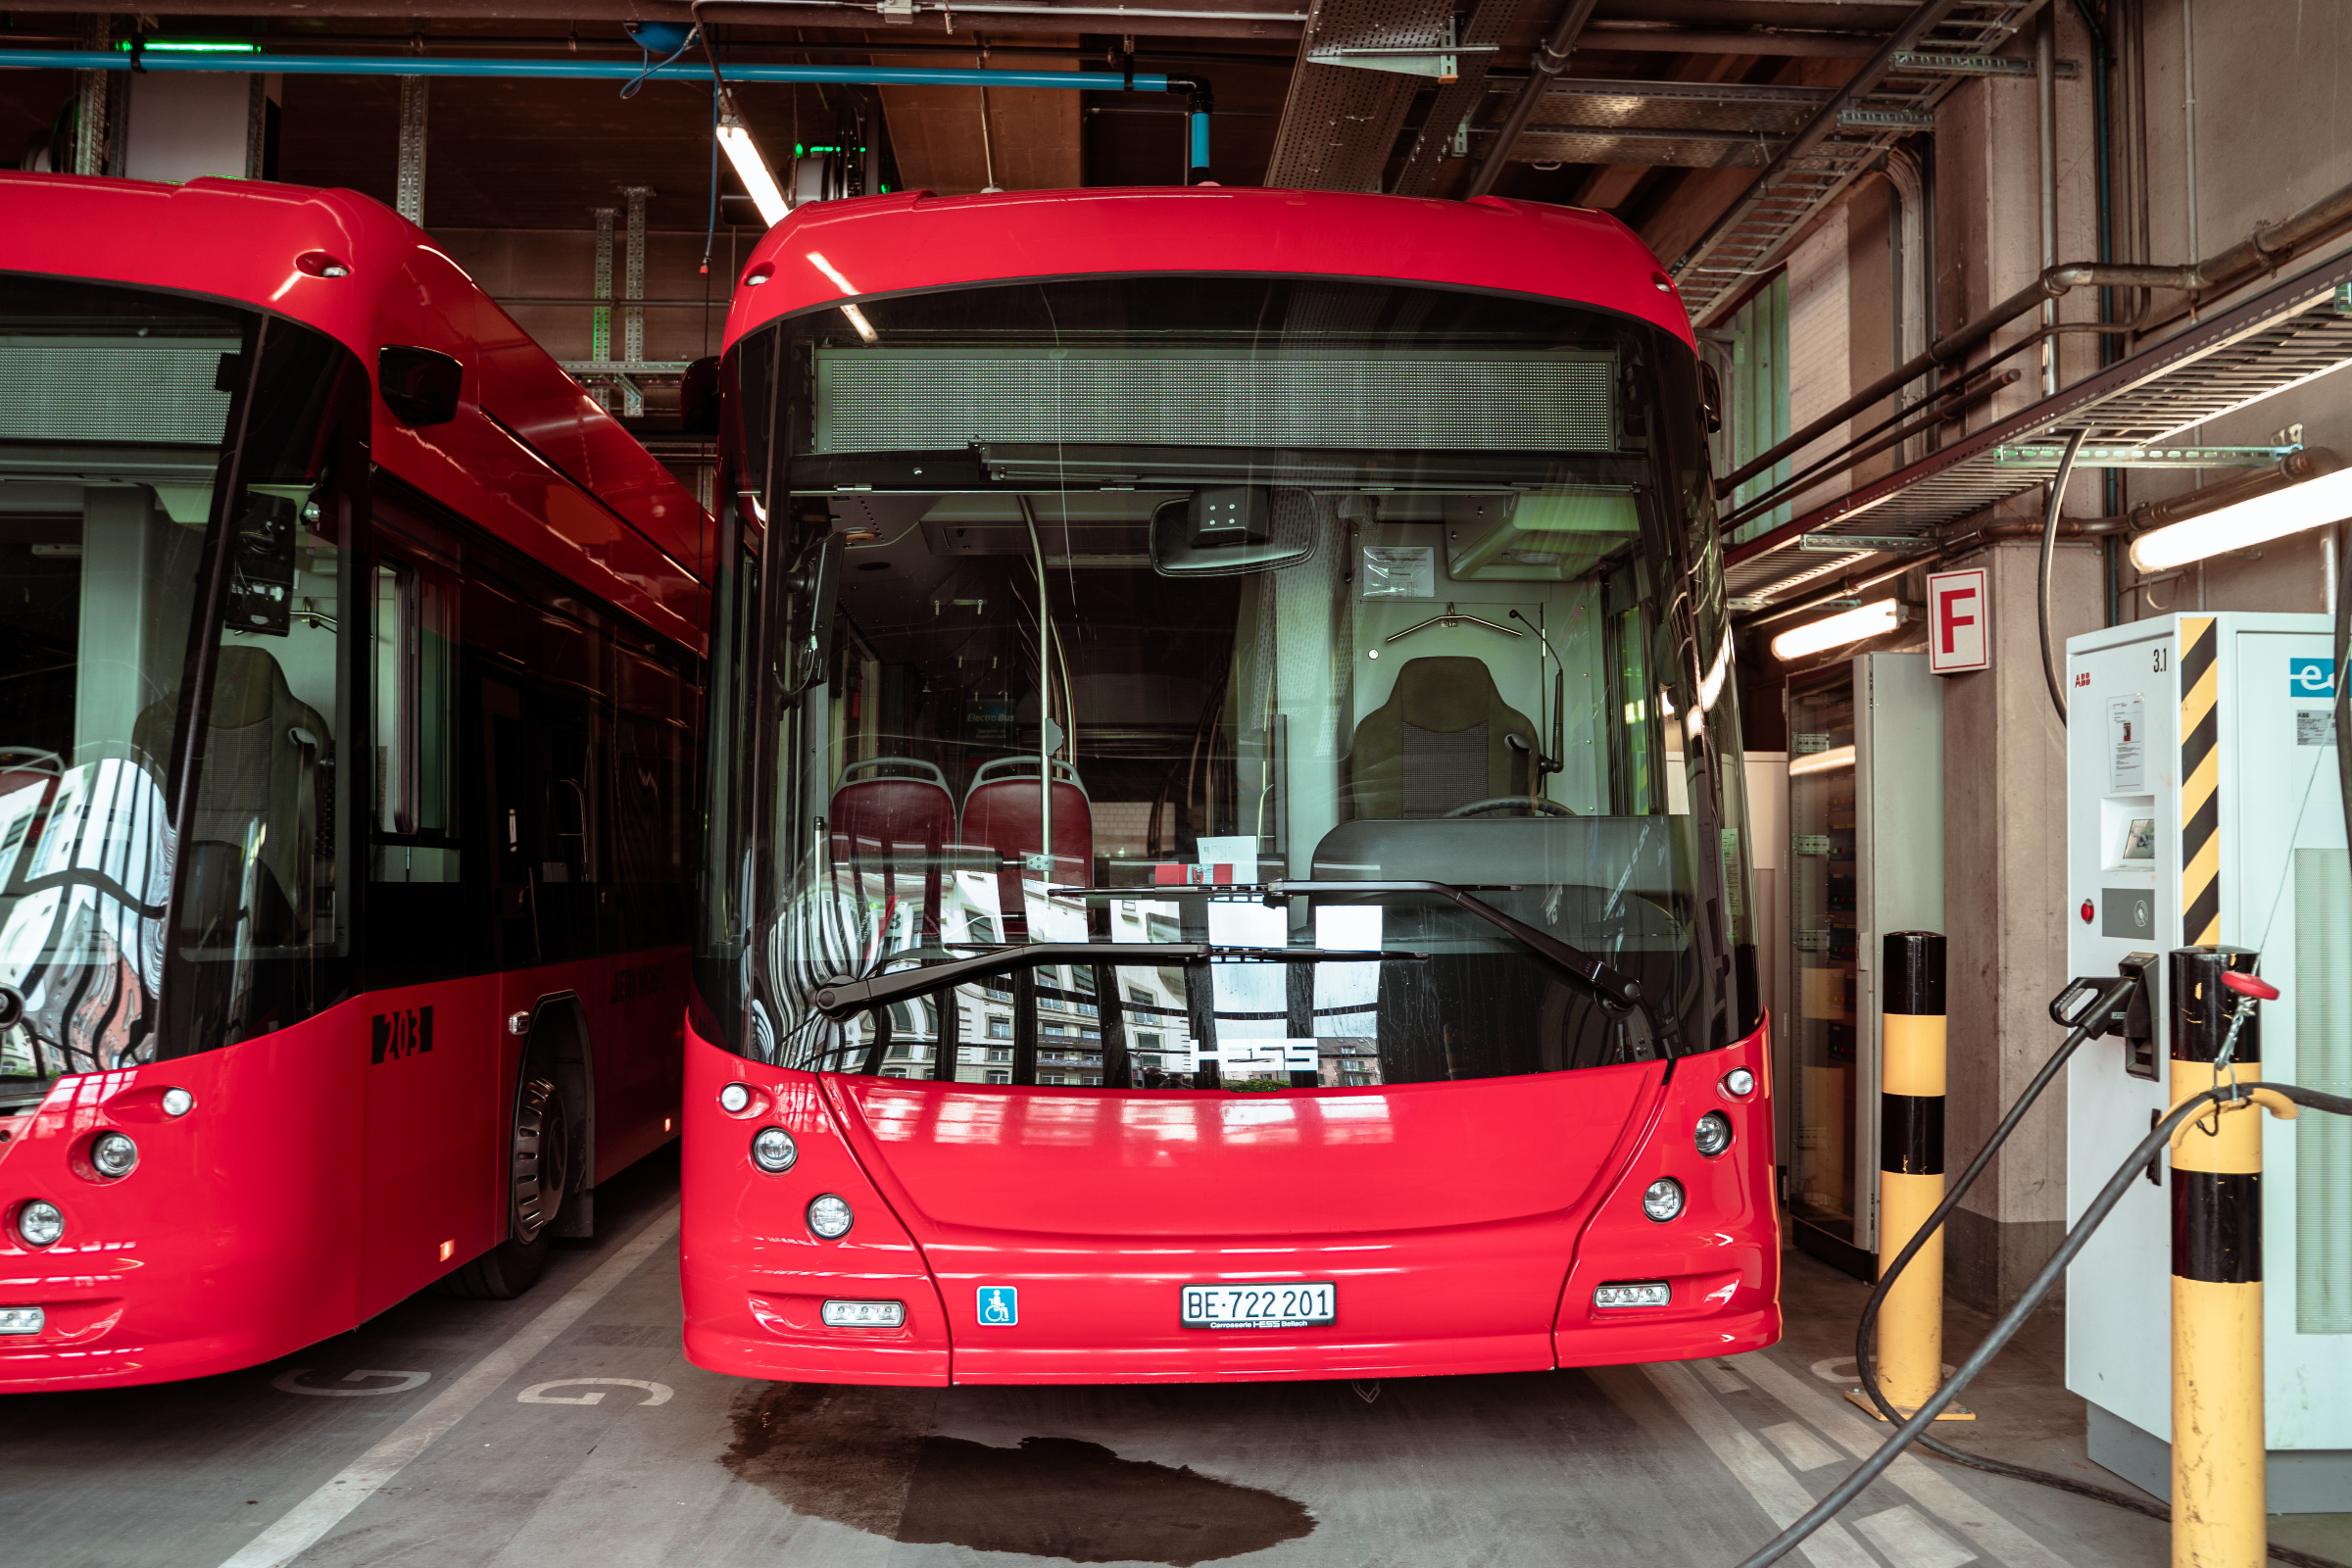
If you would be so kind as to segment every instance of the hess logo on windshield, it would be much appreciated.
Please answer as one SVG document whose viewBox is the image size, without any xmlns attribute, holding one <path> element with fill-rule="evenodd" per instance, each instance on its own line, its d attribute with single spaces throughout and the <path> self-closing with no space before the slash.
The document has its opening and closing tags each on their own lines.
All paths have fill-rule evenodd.
<svg viewBox="0 0 2352 1568">
<path fill-rule="evenodd" d="M 432 1051 L 433 1023 L 433 1006 L 426 1006 L 378 1014 L 371 1018 L 371 1065 Z"/>
</svg>

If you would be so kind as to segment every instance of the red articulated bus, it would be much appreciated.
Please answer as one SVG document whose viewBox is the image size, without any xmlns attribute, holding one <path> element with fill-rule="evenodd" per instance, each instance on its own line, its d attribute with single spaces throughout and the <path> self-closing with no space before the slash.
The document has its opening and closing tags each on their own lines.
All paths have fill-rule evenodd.
<svg viewBox="0 0 2352 1568">
<path fill-rule="evenodd" d="M 708 852 L 687 1047 L 683 1255 L 686 1352 L 701 1366 L 752 1377 L 907 1384 L 1345 1378 L 1522 1370 L 1721 1354 L 1774 1343 L 1780 1328 L 1766 1034 L 1756 993 L 1740 733 L 1706 447 L 1711 405 L 1685 310 L 1651 255 L 1607 216 L 1535 205 L 1202 187 L 871 199 L 805 206 L 763 240 L 741 276 L 727 331 L 707 768 Z"/>
<path fill-rule="evenodd" d="M 350 1328 L 436 1279 L 458 1294 L 511 1297 L 538 1274 L 554 1235 L 587 1234 L 595 1185 L 676 1135 L 709 527 L 704 510 L 417 228 L 356 193 L 204 179 L 184 185 L 0 174 L 0 1391 L 123 1385 L 215 1373 L 259 1362 Z"/>
</svg>

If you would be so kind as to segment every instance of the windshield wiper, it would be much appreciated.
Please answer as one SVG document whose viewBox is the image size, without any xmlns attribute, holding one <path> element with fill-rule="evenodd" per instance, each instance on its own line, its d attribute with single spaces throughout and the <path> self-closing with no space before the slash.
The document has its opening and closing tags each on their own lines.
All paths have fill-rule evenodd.
<svg viewBox="0 0 2352 1568">
<path fill-rule="evenodd" d="M 1003 948 L 973 957 L 858 980 L 844 976 L 823 982 L 810 999 L 817 1011 L 836 1021 L 867 1009 L 925 995 L 977 978 L 1065 962 L 1135 964 L 1151 955 L 1150 961 L 1173 960 L 1181 963 L 1250 962 L 1296 963 L 1422 961 L 1431 956 L 1427 953 L 1218 945 L 1202 943 L 1044 943 Z"/>
<path fill-rule="evenodd" d="M 1559 968 L 1592 986 L 1606 1002 L 1626 1010 L 1640 1005 L 1643 998 L 1639 982 L 1603 961 L 1474 897 L 1462 887 L 1439 881 L 1277 881 L 1264 884 L 1264 900 L 1270 906 L 1293 896 L 1332 893 L 1423 893 L 1445 899 L 1463 911 L 1505 932 Z"/>
</svg>

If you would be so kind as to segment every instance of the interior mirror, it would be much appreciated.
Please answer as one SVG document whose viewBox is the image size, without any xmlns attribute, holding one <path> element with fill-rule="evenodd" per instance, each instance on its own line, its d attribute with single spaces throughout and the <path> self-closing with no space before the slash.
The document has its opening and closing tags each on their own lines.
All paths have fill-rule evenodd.
<svg viewBox="0 0 2352 1568">
<path fill-rule="evenodd" d="M 718 388 L 719 357 L 710 356 L 690 362 L 682 375 L 680 385 L 680 424 L 683 431 L 693 433 L 714 433 L 719 427 L 720 404 Z"/>
<path fill-rule="evenodd" d="M 829 532 L 805 546 L 780 585 L 786 597 L 782 636 L 775 657 L 776 678 L 786 699 L 797 698 L 825 676 L 846 541 L 842 535 Z"/>
<path fill-rule="evenodd" d="M 1704 428 L 1708 434 L 1720 433 L 1723 425 L 1723 392 L 1720 374 L 1712 364 L 1702 359 L 1699 363 L 1701 389 L 1701 410 Z"/>
<path fill-rule="evenodd" d="M 386 345 L 378 353 L 379 390 L 385 405 L 406 424 L 418 428 L 452 421 L 458 414 L 464 368 L 462 362 L 450 356 L 420 347 Z"/>
<path fill-rule="evenodd" d="M 1261 486 L 1205 486 L 1154 510 L 1150 526 L 1150 556 L 1155 571 L 1167 576 L 1246 574 L 1297 564 L 1312 555 L 1312 532 L 1303 525 L 1285 527 L 1278 520 L 1272 491 Z"/>
</svg>

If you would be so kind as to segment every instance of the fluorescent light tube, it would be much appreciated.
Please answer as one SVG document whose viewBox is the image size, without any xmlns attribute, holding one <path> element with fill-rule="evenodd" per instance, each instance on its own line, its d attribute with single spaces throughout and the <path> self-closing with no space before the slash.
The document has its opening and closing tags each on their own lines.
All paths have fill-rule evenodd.
<svg viewBox="0 0 2352 1568">
<path fill-rule="evenodd" d="M 723 117 L 717 134 L 722 148 L 765 222 L 771 227 L 785 217 L 790 209 L 769 168 L 747 129 L 731 117 Z"/>
<path fill-rule="evenodd" d="M 1855 761 L 1855 748 L 1851 744 L 1813 754 L 1801 755 L 1790 760 L 1787 767 L 1789 776 L 1794 777 L 1854 767 Z"/>
<path fill-rule="evenodd" d="M 1770 648 L 1775 659 L 1787 662 L 1891 631 L 1900 621 L 1900 607 L 1894 600 L 1886 600 L 1855 609 L 1787 631 L 1774 638 Z"/>
<path fill-rule="evenodd" d="M 2133 566 L 2143 575 L 2166 570 L 2231 550 L 2244 548 L 2352 516 L 2352 468 L 2347 466 L 2153 530 L 2132 542 L 2130 553 Z"/>
</svg>

